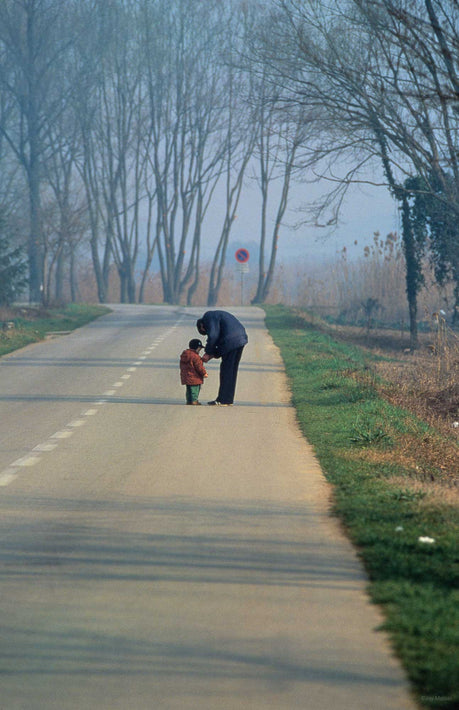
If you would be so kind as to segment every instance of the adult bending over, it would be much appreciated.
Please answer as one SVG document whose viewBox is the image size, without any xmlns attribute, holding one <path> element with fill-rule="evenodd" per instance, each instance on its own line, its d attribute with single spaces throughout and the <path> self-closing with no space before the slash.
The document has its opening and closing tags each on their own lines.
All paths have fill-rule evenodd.
<svg viewBox="0 0 459 710">
<path fill-rule="evenodd" d="M 239 364 L 244 346 L 249 342 L 245 329 L 238 319 L 228 311 L 214 310 L 205 313 L 196 323 L 199 334 L 208 336 L 202 360 L 206 362 L 213 358 L 221 358 L 220 371 L 220 382 L 218 394 L 216 399 L 207 404 L 225 406 L 233 404 Z"/>
</svg>

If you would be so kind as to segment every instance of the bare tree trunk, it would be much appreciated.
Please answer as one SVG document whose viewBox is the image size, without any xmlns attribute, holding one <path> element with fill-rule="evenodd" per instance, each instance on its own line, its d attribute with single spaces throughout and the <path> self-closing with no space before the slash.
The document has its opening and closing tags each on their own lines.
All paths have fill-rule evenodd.
<svg viewBox="0 0 459 710">
<path fill-rule="evenodd" d="M 65 301 L 64 290 L 64 280 L 65 258 L 65 254 L 63 245 L 61 245 L 58 253 L 56 266 L 55 273 L 55 287 L 54 291 L 55 295 L 55 302 L 62 305 Z"/>
<path fill-rule="evenodd" d="M 417 297 L 420 283 L 419 262 L 413 230 L 410 218 L 408 199 L 405 194 L 402 199 L 402 241 L 405 258 L 406 268 L 406 288 L 409 310 L 410 336 L 410 349 L 413 350 L 418 347 L 417 304 Z"/>
<path fill-rule="evenodd" d="M 29 275 L 29 297 L 30 301 L 40 303 L 43 301 L 44 286 L 44 265 L 43 242 L 41 231 L 41 221 L 40 196 L 38 166 L 35 158 L 32 159 L 28 172 L 30 204 L 30 231 L 28 241 Z"/>
<path fill-rule="evenodd" d="M 73 247 L 70 256 L 70 288 L 71 302 L 74 303 L 78 301 L 79 292 L 76 271 L 76 262 L 75 255 Z"/>
<path fill-rule="evenodd" d="M 147 251 L 145 264 L 143 270 L 139 291 L 139 303 L 144 303 L 144 293 L 149 271 L 153 260 L 154 254 L 158 239 L 157 235 L 151 240 L 152 221 L 153 211 L 153 196 L 149 194 L 148 201 L 148 214 L 146 228 L 146 245 Z"/>
</svg>

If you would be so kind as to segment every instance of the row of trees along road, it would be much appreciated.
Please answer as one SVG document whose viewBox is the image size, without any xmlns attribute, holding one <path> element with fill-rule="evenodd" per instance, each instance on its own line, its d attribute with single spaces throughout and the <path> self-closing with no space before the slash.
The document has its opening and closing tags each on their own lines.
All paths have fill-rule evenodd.
<svg viewBox="0 0 459 710">
<path fill-rule="evenodd" d="M 452 279 L 455 285 L 455 315 L 457 320 L 459 300 L 459 170 L 458 162 L 459 74 L 459 4 L 457 0 L 354 0 L 319 2 L 314 1 L 278 0 L 258 44 L 258 67 L 270 66 L 272 82 L 279 90 L 287 111 L 298 105 L 317 110 L 323 131 L 319 139 L 303 148 L 303 164 L 335 181 L 336 188 L 317 207 L 316 218 L 338 207 L 349 184 L 362 176 L 375 161 L 382 167 L 387 187 L 400 205 L 412 347 L 417 344 L 417 295 L 422 282 L 421 261 L 427 252 L 435 265 L 438 281 Z"/>
<path fill-rule="evenodd" d="M 0 7 L 0 205 L 11 220 L 21 221 L 27 233 L 30 299 L 39 302 L 62 297 L 66 272 L 75 293 L 77 256 L 90 253 L 100 301 L 105 302 L 111 267 L 115 264 L 119 276 L 121 301 L 143 300 L 144 288 L 154 256 L 159 261 L 165 302 L 174 303 L 185 297 L 190 303 L 198 283 L 203 224 L 217 189 L 224 192 L 224 207 L 210 277 L 208 304 L 217 303 L 229 239 L 248 166 L 255 170 L 256 160 L 270 162 L 269 174 L 260 182 L 265 208 L 270 181 L 292 171 L 291 159 L 286 169 L 280 147 L 287 144 L 288 127 L 283 119 L 275 156 L 270 152 L 277 135 L 277 122 L 263 81 L 251 75 L 246 61 L 239 61 L 261 11 L 252 12 L 238 1 L 223 4 L 216 0 L 73 0 L 2 0 Z M 266 269 L 260 261 L 260 300 L 268 290 Z M 285 210 L 287 187 L 281 197 L 278 225 Z M 272 279 L 273 258 L 267 270 Z"/>
<path fill-rule="evenodd" d="M 292 178 L 327 180 L 326 197 L 312 206 L 305 218 L 326 225 L 336 221 L 348 186 L 378 170 L 401 209 L 412 344 L 416 345 L 416 297 L 422 281 L 421 263 L 427 253 L 433 261 L 439 281 L 453 279 L 459 303 L 459 241 L 457 231 L 459 204 L 458 127 L 459 105 L 459 5 L 457 0 L 321 0 L 105 0 L 3 0 L 0 6 L 0 210 L 27 231 L 30 299 L 40 301 L 62 296 L 66 274 L 75 293 L 77 257 L 90 253 L 100 301 L 105 301 L 110 270 L 114 263 L 119 276 L 122 301 L 141 301 L 152 260 L 158 259 L 165 302 L 191 301 L 200 277 L 201 252 L 208 216 L 217 196 L 224 205 L 210 271 L 208 304 L 217 304 L 231 230 L 244 184 L 255 177 L 260 193 L 260 255 L 255 303 L 264 301 L 269 293 Z M 271 204 L 274 184 L 277 204 Z"/>
</svg>

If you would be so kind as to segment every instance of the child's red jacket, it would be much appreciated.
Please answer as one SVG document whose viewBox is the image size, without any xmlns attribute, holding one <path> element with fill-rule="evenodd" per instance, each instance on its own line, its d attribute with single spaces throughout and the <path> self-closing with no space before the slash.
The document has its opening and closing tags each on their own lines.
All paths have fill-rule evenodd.
<svg viewBox="0 0 459 710">
<path fill-rule="evenodd" d="M 195 385 L 202 384 L 205 375 L 207 374 L 201 358 L 195 350 L 187 349 L 182 352 L 180 359 L 180 365 L 181 385 Z"/>
</svg>

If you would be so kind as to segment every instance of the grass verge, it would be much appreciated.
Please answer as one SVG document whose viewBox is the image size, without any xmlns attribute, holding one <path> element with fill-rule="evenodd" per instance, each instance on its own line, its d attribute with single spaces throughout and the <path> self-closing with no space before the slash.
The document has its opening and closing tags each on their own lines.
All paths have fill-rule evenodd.
<svg viewBox="0 0 459 710">
<path fill-rule="evenodd" d="M 407 436 L 421 438 L 434 435 L 426 423 L 381 398 L 371 377 L 366 377 L 369 356 L 357 347 L 337 341 L 287 308 L 280 306 L 265 306 L 267 327 L 282 354 L 300 427 L 312 445 L 326 477 L 334 485 L 334 511 L 343 522 L 358 551 L 369 577 L 369 593 L 374 602 L 382 606 L 385 617 L 383 628 L 387 631 L 411 681 L 418 700 L 423 707 L 450 710 L 459 707 L 459 603 L 457 555 L 458 508 L 452 494 L 444 498 L 429 491 L 429 485 L 417 486 L 412 471 L 397 454 L 398 448 L 402 451 Z M 444 471 L 435 474 L 435 488 L 444 477 L 446 487 L 448 479 Z"/>
<path fill-rule="evenodd" d="M 110 312 L 108 308 L 99 305 L 77 304 L 70 304 L 59 308 L 41 309 L 19 308 L 6 310 L 0 314 L 0 319 L 4 322 L 13 323 L 13 328 L 0 332 L 0 356 L 44 339 L 48 333 L 71 331 L 84 325 L 100 316 Z"/>
</svg>

